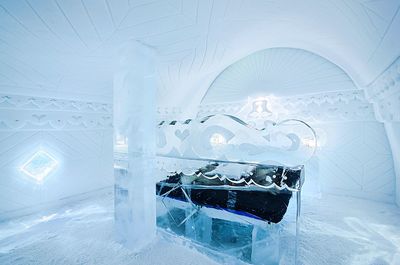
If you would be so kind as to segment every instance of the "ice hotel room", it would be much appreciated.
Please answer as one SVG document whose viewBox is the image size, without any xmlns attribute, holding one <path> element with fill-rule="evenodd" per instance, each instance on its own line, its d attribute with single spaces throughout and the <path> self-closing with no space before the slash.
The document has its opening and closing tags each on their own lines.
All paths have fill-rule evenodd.
<svg viewBox="0 0 400 265">
<path fill-rule="evenodd" d="M 0 0 L 0 265 L 302 265 L 400 265 L 400 0 L 22 0 Z"/>
</svg>

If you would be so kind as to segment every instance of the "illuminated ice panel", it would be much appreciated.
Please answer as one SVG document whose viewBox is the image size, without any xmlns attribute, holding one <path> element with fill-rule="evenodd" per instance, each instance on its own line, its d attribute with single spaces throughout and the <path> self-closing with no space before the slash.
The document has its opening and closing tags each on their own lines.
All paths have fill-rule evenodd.
<svg viewBox="0 0 400 265">
<path fill-rule="evenodd" d="M 28 176 L 39 182 L 43 181 L 57 166 L 58 163 L 56 159 L 51 156 L 51 155 L 44 151 L 40 150 L 33 155 L 21 168 L 21 171 L 25 173 Z"/>
</svg>

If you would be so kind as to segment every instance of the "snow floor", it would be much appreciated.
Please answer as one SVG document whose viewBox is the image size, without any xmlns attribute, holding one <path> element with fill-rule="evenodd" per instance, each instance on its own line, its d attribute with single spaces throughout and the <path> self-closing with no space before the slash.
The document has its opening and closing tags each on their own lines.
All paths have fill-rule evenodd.
<svg viewBox="0 0 400 265">
<path fill-rule="evenodd" d="M 133 253 L 114 241 L 113 220 L 113 196 L 111 191 L 105 196 L 99 196 L 59 208 L 55 211 L 50 211 L 14 219 L 10 221 L 0 223 L 0 265 L 58 264 L 67 265 L 79 264 L 114 265 L 130 264 L 141 265 L 153 264 L 157 265 L 168 264 L 174 265 L 185 264 L 217 264 L 207 257 L 187 247 L 170 243 L 161 232 L 153 244 L 138 254 Z M 340 265 L 373 265 L 400 264 L 400 209 L 394 205 L 363 200 L 346 197 L 325 196 L 321 198 L 303 198 L 301 235 L 299 248 L 300 264 L 321 265 L 329 264 Z"/>
</svg>

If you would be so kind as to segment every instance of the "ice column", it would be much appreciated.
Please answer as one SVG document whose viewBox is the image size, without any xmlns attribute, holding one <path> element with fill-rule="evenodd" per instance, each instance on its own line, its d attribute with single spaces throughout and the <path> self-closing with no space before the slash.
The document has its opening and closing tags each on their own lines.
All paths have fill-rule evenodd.
<svg viewBox="0 0 400 265">
<path fill-rule="evenodd" d="M 155 160 L 156 92 L 157 86 L 156 82 L 155 57 L 152 50 L 145 45 L 136 42 L 125 45 L 121 48 L 117 71 L 114 76 L 114 157 L 115 191 L 115 221 L 117 240 L 133 250 L 138 251 L 151 242 L 155 235 L 156 229 L 156 208 L 155 185 Z"/>
</svg>

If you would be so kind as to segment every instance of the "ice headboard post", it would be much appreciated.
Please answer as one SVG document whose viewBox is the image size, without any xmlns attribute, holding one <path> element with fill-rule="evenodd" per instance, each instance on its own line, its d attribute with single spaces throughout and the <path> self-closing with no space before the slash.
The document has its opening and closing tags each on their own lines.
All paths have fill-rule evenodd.
<svg viewBox="0 0 400 265">
<path fill-rule="evenodd" d="M 156 213 L 155 182 L 154 176 L 155 168 L 155 148 L 156 136 L 155 132 L 156 116 L 156 90 L 157 90 L 155 57 L 152 49 L 138 42 L 130 42 L 121 48 L 119 62 L 119 68 L 114 77 L 114 163 L 115 185 L 115 223 L 117 240 L 129 248 L 138 251 L 152 241 L 156 232 Z"/>
</svg>

